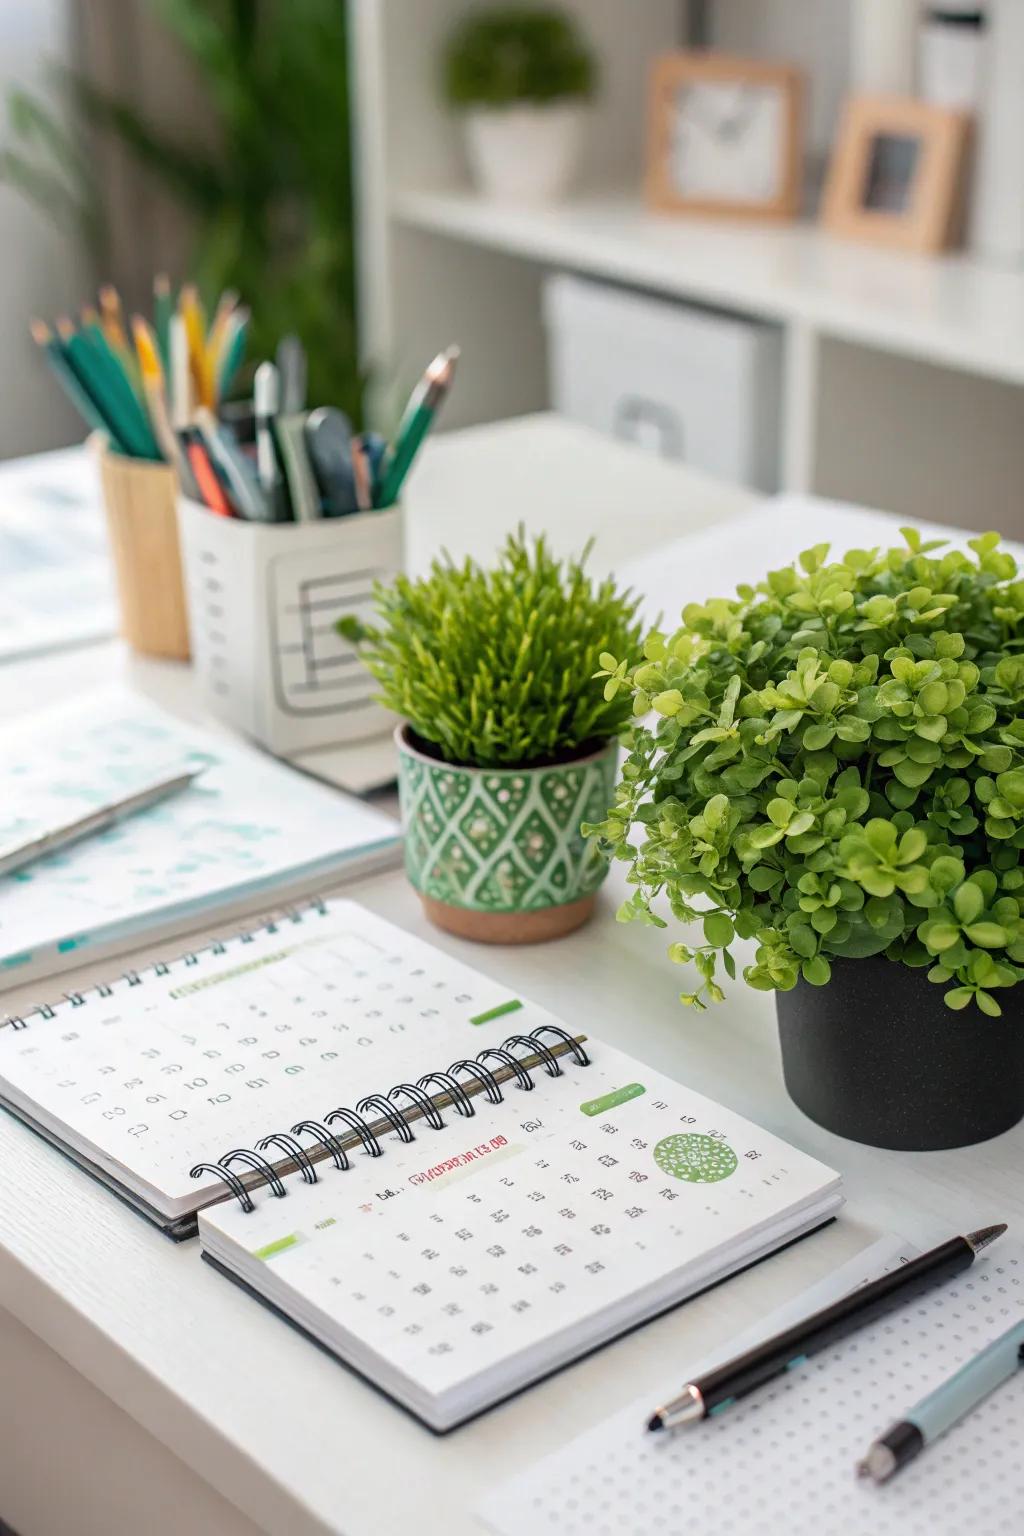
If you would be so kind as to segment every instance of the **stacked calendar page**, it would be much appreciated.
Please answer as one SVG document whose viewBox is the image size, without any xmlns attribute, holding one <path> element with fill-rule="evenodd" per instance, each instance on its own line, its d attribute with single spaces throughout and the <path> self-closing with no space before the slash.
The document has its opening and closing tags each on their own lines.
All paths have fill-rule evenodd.
<svg viewBox="0 0 1024 1536">
<path fill-rule="evenodd" d="M 6 1105 L 177 1237 L 198 1229 L 204 1257 L 440 1431 L 450 1428 L 529 1383 L 828 1220 L 842 1203 L 838 1175 L 759 1128 L 599 1041 L 349 901 L 321 904 L 296 918 L 35 1013 L 0 1031 L 0 1095 Z"/>
<path fill-rule="evenodd" d="M 0 880 L 0 987 L 19 984 L 127 949 L 144 939 L 157 940 L 192 929 L 205 918 L 224 920 L 322 888 L 326 881 L 362 875 L 395 862 L 401 851 L 400 827 L 392 817 L 357 800 L 330 791 L 238 741 L 185 724 L 122 687 L 94 691 L 20 722 L 0 744 L 0 776 L 6 792 L 0 808 L 0 842 L 22 843 L 79 819 L 186 765 L 204 770 L 188 788 Z"/>
</svg>

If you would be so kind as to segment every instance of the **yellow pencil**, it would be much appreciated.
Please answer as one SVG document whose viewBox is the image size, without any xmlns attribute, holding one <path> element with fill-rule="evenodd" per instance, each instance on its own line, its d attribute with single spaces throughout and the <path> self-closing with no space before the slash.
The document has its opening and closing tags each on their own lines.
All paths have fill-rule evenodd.
<svg viewBox="0 0 1024 1536">
<path fill-rule="evenodd" d="M 99 303 L 102 328 L 110 344 L 120 352 L 130 353 L 130 347 L 123 323 L 120 297 L 114 285 L 109 283 L 102 286 L 99 291 Z"/>
<path fill-rule="evenodd" d="M 207 357 L 212 379 L 216 380 L 219 362 L 222 356 L 230 319 L 239 302 L 239 295 L 234 290 L 226 289 L 220 296 L 210 328 L 207 344 Z"/>
<path fill-rule="evenodd" d="M 155 437 L 165 460 L 176 469 L 180 480 L 188 485 L 191 477 L 187 475 L 183 454 L 170 422 L 164 384 L 164 372 L 160 359 L 156 339 L 150 327 L 141 316 L 132 317 L 132 332 L 138 357 L 149 416 Z"/>
<path fill-rule="evenodd" d="M 207 354 L 205 317 L 195 285 L 189 284 L 182 287 L 179 299 L 179 307 L 184 323 L 188 346 L 190 366 L 199 402 L 212 408 L 215 402 L 213 380 Z"/>
</svg>

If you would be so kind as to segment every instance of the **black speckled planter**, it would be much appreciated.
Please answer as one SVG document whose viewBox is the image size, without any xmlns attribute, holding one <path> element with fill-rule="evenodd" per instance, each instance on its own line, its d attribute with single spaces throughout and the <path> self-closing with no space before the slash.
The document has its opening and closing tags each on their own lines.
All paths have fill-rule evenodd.
<svg viewBox="0 0 1024 1536">
<path fill-rule="evenodd" d="M 925 971 L 878 958 L 832 961 L 832 981 L 823 989 L 801 982 L 790 992 L 775 994 L 786 1089 L 799 1107 L 824 1128 L 859 1142 L 898 1150 L 930 1150 L 962 1146 L 985 1140 L 1012 1128 L 1024 1115 L 1024 984 L 998 993 L 1004 1016 L 992 1020 L 973 1005 L 957 1013 L 943 1003 L 943 988 L 929 982 Z"/>
</svg>

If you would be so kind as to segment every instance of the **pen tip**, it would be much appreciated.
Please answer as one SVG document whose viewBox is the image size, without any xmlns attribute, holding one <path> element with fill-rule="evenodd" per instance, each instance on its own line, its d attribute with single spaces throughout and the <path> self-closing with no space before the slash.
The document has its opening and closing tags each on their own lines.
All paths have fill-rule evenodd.
<svg viewBox="0 0 1024 1536">
<path fill-rule="evenodd" d="M 1008 1230 L 1008 1223 L 999 1223 L 977 1230 L 966 1235 L 966 1240 L 976 1254 L 1000 1237 Z"/>
<path fill-rule="evenodd" d="M 660 1412 L 656 1412 L 648 1421 L 646 1426 L 647 1432 L 656 1432 L 664 1429 L 664 1421 Z"/>
</svg>

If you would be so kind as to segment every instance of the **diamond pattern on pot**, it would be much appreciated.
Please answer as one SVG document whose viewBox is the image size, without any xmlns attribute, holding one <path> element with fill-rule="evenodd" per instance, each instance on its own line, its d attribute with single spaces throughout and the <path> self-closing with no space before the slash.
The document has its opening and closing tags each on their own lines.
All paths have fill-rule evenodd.
<svg viewBox="0 0 1024 1536">
<path fill-rule="evenodd" d="M 425 894 L 459 907 L 492 911 L 534 910 L 574 901 L 598 888 L 607 870 L 603 860 L 578 831 L 582 819 L 600 820 L 613 797 L 617 753 L 612 749 L 588 761 L 530 770 L 478 770 L 430 762 L 400 751 L 400 788 L 406 832 L 406 866 L 412 885 Z"/>
<path fill-rule="evenodd" d="M 445 817 L 449 820 L 456 814 L 469 792 L 470 784 L 466 777 L 455 770 L 445 768 L 431 769 L 432 788 L 437 801 Z"/>
<path fill-rule="evenodd" d="M 526 904 L 524 898 L 533 881 L 529 873 L 521 867 L 511 852 L 506 852 L 475 890 L 475 904 L 487 909 L 502 910 L 521 910 Z M 542 905 L 552 904 L 546 901 Z"/>
<path fill-rule="evenodd" d="M 530 788 L 531 775 L 523 772 L 512 774 L 486 773 L 483 778 L 483 787 L 487 791 L 489 803 L 495 811 L 509 825 L 515 818 L 521 808 Z"/>
<path fill-rule="evenodd" d="M 469 857 L 455 836 L 448 836 L 432 869 L 432 879 L 439 889 L 443 887 L 448 893 L 448 898 L 460 903 L 465 890 L 477 872 L 477 862 Z"/>
<path fill-rule="evenodd" d="M 488 807 L 487 802 L 481 794 L 475 794 L 467 810 L 460 820 L 459 825 L 461 831 L 473 848 L 480 854 L 486 856 L 492 852 L 505 832 L 507 826 Z"/>
<path fill-rule="evenodd" d="M 518 850 L 523 859 L 535 874 L 539 874 L 549 863 L 553 852 L 559 840 L 556 830 L 551 827 L 538 808 L 534 808 L 524 819 L 517 830 L 516 839 Z"/>
<path fill-rule="evenodd" d="M 546 809 L 558 828 L 564 829 L 572 823 L 583 770 L 571 769 L 562 769 L 543 774 L 540 781 L 540 795 Z M 600 793 L 591 798 L 601 798 L 600 816 L 593 819 L 603 819 L 607 807 Z"/>
</svg>

